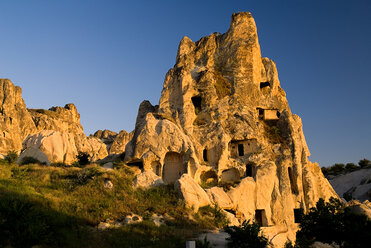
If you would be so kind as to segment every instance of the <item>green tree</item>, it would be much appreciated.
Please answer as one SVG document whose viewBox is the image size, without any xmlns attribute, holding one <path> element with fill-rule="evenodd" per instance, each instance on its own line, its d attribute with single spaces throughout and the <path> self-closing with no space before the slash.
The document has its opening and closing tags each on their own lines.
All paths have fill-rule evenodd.
<svg viewBox="0 0 371 248">
<path fill-rule="evenodd" d="M 359 167 L 353 163 L 348 163 L 345 165 L 345 169 L 349 171 L 353 171 L 358 169 Z"/>
<path fill-rule="evenodd" d="M 246 222 L 245 220 L 242 225 L 243 226 L 236 226 L 226 227 L 225 230 L 230 236 L 230 237 L 226 239 L 230 241 L 229 246 L 231 248 L 264 248 L 268 246 L 269 242 L 267 238 L 262 235 L 259 235 L 260 230 L 260 226 L 258 224 L 254 223 L 250 224 L 250 221 Z"/>
<path fill-rule="evenodd" d="M 361 159 L 358 163 L 358 165 L 362 168 L 366 167 L 367 166 L 371 165 L 371 161 L 367 159 L 363 158 L 365 159 Z"/>
<path fill-rule="evenodd" d="M 18 159 L 18 153 L 14 151 L 9 151 L 5 157 L 5 159 L 9 164 L 14 163 L 16 163 Z"/>
<path fill-rule="evenodd" d="M 355 248 L 369 247 L 369 236 L 371 232 L 371 221 L 364 215 L 359 215 L 352 212 L 350 208 L 344 206 L 338 199 L 330 198 L 329 202 L 325 202 L 322 198 L 318 201 L 315 208 L 311 208 L 309 212 L 302 217 L 302 221 L 300 224 L 300 230 L 296 233 L 297 243 L 295 247 L 307 248 L 316 241 L 330 244 L 334 242 L 341 247 L 348 248 L 352 247 Z"/>
<path fill-rule="evenodd" d="M 90 160 L 90 155 L 88 153 L 84 152 L 79 152 L 77 156 L 76 155 L 76 159 L 79 161 L 77 161 L 80 166 L 84 166 L 88 164 L 89 164 Z"/>
</svg>

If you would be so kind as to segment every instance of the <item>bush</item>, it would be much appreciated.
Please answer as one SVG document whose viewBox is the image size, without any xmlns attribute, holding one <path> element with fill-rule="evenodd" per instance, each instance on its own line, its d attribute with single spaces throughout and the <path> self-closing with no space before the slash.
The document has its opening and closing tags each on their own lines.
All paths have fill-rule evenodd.
<svg viewBox="0 0 371 248">
<path fill-rule="evenodd" d="M 208 241 L 206 235 L 202 241 L 200 240 L 196 240 L 196 247 L 199 248 L 212 248 L 212 246 L 210 242 Z"/>
<path fill-rule="evenodd" d="M 208 228 L 213 228 L 217 227 L 218 228 L 222 228 L 228 225 L 230 223 L 229 222 L 225 214 L 221 208 L 216 204 L 214 206 L 206 205 L 208 206 L 200 207 L 196 215 L 198 222 L 200 222 L 203 227 Z"/>
<path fill-rule="evenodd" d="M 14 151 L 9 151 L 5 157 L 5 159 L 9 164 L 14 163 L 16 163 L 18 159 L 18 153 Z"/>
<path fill-rule="evenodd" d="M 90 155 L 88 153 L 84 152 L 79 152 L 77 156 L 76 157 L 78 164 L 78 165 L 83 166 L 87 165 L 88 163 L 89 165 L 90 159 Z"/>
<path fill-rule="evenodd" d="M 320 199 L 317 203 L 315 208 L 311 208 L 309 212 L 302 217 L 302 221 L 300 224 L 300 230 L 296 233 L 297 243 L 295 247 L 307 248 L 316 241 L 330 244 L 335 243 L 342 247 L 352 247 L 354 248 L 369 247 L 369 235 L 371 232 L 371 221 L 364 215 L 359 215 L 351 212 L 351 209 L 344 206 L 338 199 L 330 198 L 329 202 L 325 203 L 324 199 Z"/>
<path fill-rule="evenodd" d="M 27 157 L 22 158 L 22 161 L 21 159 L 20 165 L 33 164 L 44 164 L 42 163 L 37 159 L 33 157 L 25 156 Z"/>
<path fill-rule="evenodd" d="M 371 165 L 371 161 L 367 159 L 363 159 L 358 162 L 358 163 L 361 168 L 367 167 L 367 166 Z"/>
<path fill-rule="evenodd" d="M 75 185 L 76 186 L 81 186 L 87 184 L 88 181 L 93 179 L 103 174 L 103 173 L 99 171 L 100 170 L 95 167 L 91 167 L 89 168 L 85 168 L 74 172 L 66 176 L 66 178 L 71 179 Z"/>
<path fill-rule="evenodd" d="M 345 165 L 345 169 L 348 171 L 353 171 L 358 169 L 359 167 L 353 163 L 348 163 Z"/>
<path fill-rule="evenodd" d="M 263 248 L 268 247 L 269 242 L 267 238 L 261 235 L 259 235 L 260 230 L 260 226 L 258 224 L 254 223 L 250 224 L 250 221 L 246 222 L 245 220 L 242 225 L 243 226 L 238 226 L 226 227 L 225 230 L 230 236 L 230 237 L 226 239 L 230 241 L 229 246 L 231 248 Z"/>
</svg>

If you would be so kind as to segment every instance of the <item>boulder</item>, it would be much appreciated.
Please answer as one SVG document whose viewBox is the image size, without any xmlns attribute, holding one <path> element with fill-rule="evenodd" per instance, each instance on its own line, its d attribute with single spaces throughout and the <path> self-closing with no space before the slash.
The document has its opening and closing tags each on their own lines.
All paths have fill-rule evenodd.
<svg viewBox="0 0 371 248">
<path fill-rule="evenodd" d="M 233 209 L 233 204 L 230 198 L 226 192 L 220 187 L 213 187 L 209 189 L 206 189 L 206 193 L 207 193 L 212 203 L 218 205 L 220 208 L 225 209 Z"/>
<path fill-rule="evenodd" d="M 105 163 L 102 167 L 106 170 L 113 170 L 113 163 L 111 162 L 107 162 L 109 163 Z"/>
<path fill-rule="evenodd" d="M 53 163 L 61 163 L 70 164 L 74 162 L 78 153 L 75 145 L 74 140 L 72 135 L 68 133 L 63 133 L 56 131 L 49 130 L 45 130 L 33 135 L 29 135 L 23 142 L 23 150 L 18 160 L 19 164 L 25 157 L 32 157 L 40 161 L 40 162 L 48 164 Z"/>
<path fill-rule="evenodd" d="M 200 186 L 199 184 L 192 179 L 192 177 L 187 174 L 183 174 L 181 177 L 174 185 L 175 190 L 177 191 L 184 200 L 187 207 L 191 208 L 196 212 L 197 212 L 199 208 L 204 206 L 211 205 L 211 203 L 207 194 Z"/>
<path fill-rule="evenodd" d="M 144 171 L 136 176 L 134 180 L 134 187 L 140 187 L 147 188 L 159 186 L 164 184 L 163 180 L 161 178 L 151 171 Z"/>
<path fill-rule="evenodd" d="M 129 214 L 131 215 L 127 215 L 124 219 L 123 223 L 126 224 L 132 224 L 139 223 L 143 221 L 143 217 L 140 216 L 135 214 Z"/>
</svg>

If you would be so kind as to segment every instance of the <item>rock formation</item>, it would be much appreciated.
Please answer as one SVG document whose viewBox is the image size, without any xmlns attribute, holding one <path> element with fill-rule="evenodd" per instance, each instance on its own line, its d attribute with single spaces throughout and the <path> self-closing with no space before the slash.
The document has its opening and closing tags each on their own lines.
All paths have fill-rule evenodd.
<svg viewBox="0 0 371 248">
<path fill-rule="evenodd" d="M 232 213 L 240 220 L 254 220 L 264 226 L 263 230 L 277 246 L 283 246 L 287 239 L 294 240 L 297 227 L 295 216 L 299 209 L 307 210 L 315 205 L 319 198 L 338 197 L 323 175 L 318 165 L 308 160 L 309 152 L 303 133 L 301 119 L 290 111 L 284 90 L 281 88 L 275 63 L 267 58 L 262 58 L 255 23 L 250 13 L 233 14 L 229 30 L 224 34 L 215 33 L 194 42 L 185 36 L 180 43 L 175 65 L 166 75 L 159 105 L 154 107 L 146 100 L 140 105 L 133 138 L 126 146 L 126 160 L 128 165 L 136 166 L 145 171 L 152 171 L 163 179 L 165 183 L 174 183 L 189 205 L 197 208 L 210 202 L 216 202 Z M 222 204 L 218 199 L 218 194 L 224 198 Z M 205 188 L 211 188 L 206 194 Z"/>
<path fill-rule="evenodd" d="M 0 148 L 0 154 L 6 154 L 10 151 L 20 151 L 22 148 L 22 142 L 27 135 L 36 131 L 35 125 L 28 111 L 27 111 L 25 103 L 21 95 L 22 91 L 20 87 L 15 86 L 9 79 L 0 79 Z"/>
<path fill-rule="evenodd" d="M 107 150 L 105 145 L 98 138 L 86 136 L 80 123 L 80 116 L 74 104 L 68 104 L 64 107 L 53 107 L 48 110 L 40 109 L 27 109 L 21 94 L 21 88 L 15 86 L 9 79 L 0 79 L 0 112 L 1 116 L 0 123 L 0 154 L 5 154 L 10 151 L 22 152 L 21 157 L 32 156 L 48 164 L 52 162 L 59 162 L 70 163 L 74 161 L 78 152 L 85 152 L 89 154 L 93 160 L 98 160 L 107 156 Z"/>
<path fill-rule="evenodd" d="M 95 132 L 93 136 L 98 138 L 106 145 L 108 153 L 111 154 L 120 154 L 124 152 L 125 152 L 125 147 L 127 143 L 131 140 L 133 136 L 133 132 L 129 133 L 124 130 L 121 130 L 118 135 L 116 132 L 115 132 L 108 130 L 99 130 Z"/>
<path fill-rule="evenodd" d="M 335 176 L 329 180 L 330 183 L 339 196 L 348 199 L 355 199 L 361 201 L 361 202 L 366 200 L 371 201 L 371 168 L 362 168 L 362 169 L 347 173 Z"/>
</svg>

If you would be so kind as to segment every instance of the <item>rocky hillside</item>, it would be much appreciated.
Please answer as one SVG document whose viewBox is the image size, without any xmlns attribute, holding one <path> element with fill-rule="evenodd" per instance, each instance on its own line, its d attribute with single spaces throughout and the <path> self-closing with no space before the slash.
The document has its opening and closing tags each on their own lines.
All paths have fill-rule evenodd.
<svg viewBox="0 0 371 248">
<path fill-rule="evenodd" d="M 63 107 L 52 107 L 48 110 L 42 109 L 27 109 L 24 101 L 21 95 L 22 91 L 20 87 L 16 86 L 8 79 L 0 79 L 0 129 L 1 133 L 0 142 L 0 155 L 5 156 L 9 151 L 14 151 L 18 153 L 22 151 L 19 162 L 26 157 L 33 157 L 45 164 L 56 163 L 73 163 L 76 159 L 76 155 L 80 152 L 88 153 L 92 160 L 102 159 L 108 155 L 107 150 L 105 145 L 98 138 L 86 136 L 80 123 L 80 116 L 74 104 L 67 104 Z"/>
<path fill-rule="evenodd" d="M 366 200 L 371 201 L 371 168 L 365 168 L 358 170 L 344 174 L 339 175 L 331 178 L 329 181 L 332 186 L 339 196 L 344 198 L 348 200 L 355 199 L 360 201 L 364 201 Z"/>
<path fill-rule="evenodd" d="M 184 200 L 186 206 L 195 212 L 209 205 L 219 206 L 231 224 L 238 225 L 247 220 L 252 220 L 263 226 L 263 232 L 275 246 L 282 248 L 287 240 L 294 241 L 298 225 L 298 213 L 308 211 L 321 198 L 327 200 L 331 197 L 338 197 L 317 164 L 308 160 L 310 153 L 305 140 L 300 117 L 292 113 L 279 80 L 275 63 L 271 59 L 261 57 L 256 25 L 252 15 L 247 13 L 233 14 L 229 30 L 225 34 L 214 33 L 195 42 L 184 36 L 179 45 L 175 64 L 166 75 L 159 104 L 154 106 L 148 101 L 142 102 L 139 108 L 134 132 L 130 133 L 122 131 L 118 134 L 109 130 L 99 131 L 87 138 L 80 123 L 80 116 L 72 103 L 62 107 L 53 107 L 48 110 L 27 109 L 21 95 L 21 89 L 8 80 L 0 80 L 0 153 L 5 154 L 11 150 L 22 152 L 19 158 L 33 157 L 47 164 L 58 162 L 71 164 L 79 152 L 86 152 L 95 160 L 104 158 L 109 154 L 125 153 L 125 164 L 135 170 L 133 185 L 137 188 L 148 188 L 165 184 L 174 188 Z M 112 164 L 105 166 L 112 169 Z"/>
</svg>

